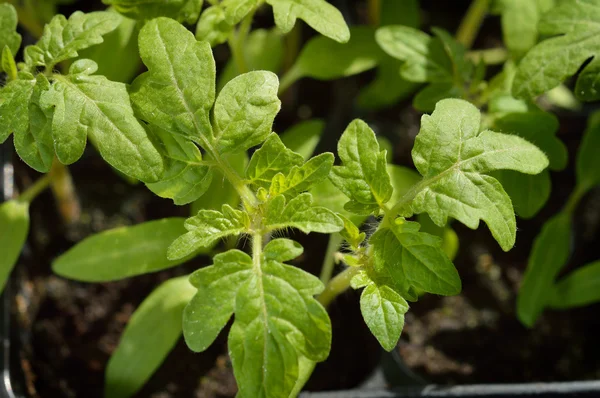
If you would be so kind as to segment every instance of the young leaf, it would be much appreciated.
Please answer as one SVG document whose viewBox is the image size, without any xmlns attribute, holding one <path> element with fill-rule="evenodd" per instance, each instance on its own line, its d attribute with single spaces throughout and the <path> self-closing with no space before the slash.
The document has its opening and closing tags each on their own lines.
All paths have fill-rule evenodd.
<svg viewBox="0 0 600 398">
<path fill-rule="evenodd" d="M 234 25 L 242 21 L 242 19 L 248 15 L 258 4 L 258 0 L 223 0 L 220 4 L 225 10 L 226 18 L 229 24 Z"/>
<path fill-rule="evenodd" d="M 566 264 L 570 254 L 571 230 L 571 219 L 568 213 L 560 213 L 544 224 L 541 233 L 536 237 L 517 299 L 517 314 L 519 319 L 524 325 L 531 327 L 547 305 L 552 293 L 552 286 L 557 275 Z"/>
<path fill-rule="evenodd" d="M 133 276 L 154 272 L 172 267 L 183 262 L 168 260 L 166 256 L 168 247 L 173 241 L 186 232 L 183 218 L 168 218 L 160 220 L 146 222 L 135 226 L 121 227 L 101 232 L 85 239 L 54 260 L 52 268 L 55 273 L 66 278 L 87 282 L 104 282 L 123 279 Z"/>
<path fill-rule="evenodd" d="M 304 77 L 309 77 L 321 80 L 332 80 L 361 73 L 377 66 L 380 60 L 384 55 L 375 41 L 373 29 L 363 26 L 351 28 L 351 37 L 349 43 L 340 43 L 322 36 L 318 36 L 309 41 L 303 48 L 296 62 L 289 73 L 297 79 Z"/>
<path fill-rule="evenodd" d="M 188 280 L 188 276 L 168 280 L 155 289 L 142 303 L 131 317 L 116 349 L 109 360 L 106 371 L 105 396 L 112 398 L 128 398 L 137 392 L 150 378 L 167 356 L 182 334 L 182 324 L 181 319 L 185 306 L 196 292 Z"/>
<path fill-rule="evenodd" d="M 225 11 L 219 3 L 208 8 L 203 12 L 197 25 L 195 35 L 198 40 L 206 41 L 213 47 L 219 44 L 225 43 L 234 29 L 234 25 L 227 22 Z"/>
<path fill-rule="evenodd" d="M 32 70 L 37 66 L 44 66 L 51 71 L 55 65 L 70 58 L 78 57 L 78 51 L 103 42 L 102 36 L 116 29 L 121 21 L 121 17 L 117 14 L 109 12 L 100 12 L 83 13 L 77 10 L 67 19 L 61 15 L 57 15 L 45 26 L 43 35 L 35 46 L 28 46 L 25 50 L 27 67 Z"/>
<path fill-rule="evenodd" d="M 270 30 L 262 29 L 256 29 L 249 34 L 243 47 L 246 62 L 249 70 L 263 70 L 270 71 L 275 73 L 279 72 L 283 61 L 284 54 L 283 39 L 281 34 L 275 29 Z M 224 85 L 241 73 L 233 59 L 229 60 L 219 77 L 217 85 L 217 91 L 220 91 Z"/>
<path fill-rule="evenodd" d="M 17 68 L 14 57 L 9 47 L 5 45 L 1 52 L 0 61 L 0 72 L 3 71 L 7 74 L 7 80 L 14 80 L 18 78 L 18 73 Z"/>
<path fill-rule="evenodd" d="M 597 154 L 597 149 L 600 148 L 600 112 L 596 112 L 588 119 L 588 125 L 583 138 L 577 155 L 576 172 L 578 185 L 582 190 L 587 191 L 600 183 L 600 158 Z"/>
<path fill-rule="evenodd" d="M 441 295 L 454 295 L 459 293 L 461 289 L 461 283 L 460 278 L 454 266 L 442 250 L 440 238 L 419 231 L 420 225 L 414 222 L 407 222 L 399 218 L 389 227 L 379 229 L 369 240 L 373 250 L 374 266 L 374 274 L 377 279 L 382 279 L 401 295 L 410 297 L 409 289 L 413 287 L 423 291 Z"/>
<path fill-rule="evenodd" d="M 215 101 L 214 110 L 215 141 L 220 154 L 240 152 L 263 142 L 272 131 L 272 125 L 275 117 L 280 109 L 281 103 L 277 96 L 278 86 L 278 77 L 271 72 L 263 71 L 255 71 L 238 76 L 226 84 Z"/>
<path fill-rule="evenodd" d="M 250 182 L 264 188 L 268 189 L 274 176 L 279 173 L 288 174 L 294 166 L 299 167 L 304 163 L 302 156 L 285 147 L 276 133 L 272 133 L 258 150 L 254 152 L 247 169 L 246 176 Z"/>
<path fill-rule="evenodd" d="M 148 137 L 146 132 L 134 115 L 125 84 L 108 81 L 105 77 L 92 75 L 98 67 L 92 60 L 79 60 L 70 67 L 69 76 L 55 75 L 53 87 L 41 95 L 40 104 L 43 111 L 52 113 L 52 135 L 57 157 L 63 164 L 71 164 L 81 157 L 88 137 L 106 161 L 121 172 L 145 182 L 153 182 L 158 180 L 165 171 L 162 158 Z"/>
<path fill-rule="evenodd" d="M 360 298 L 360 304 L 361 312 L 365 321 L 371 332 L 377 339 L 383 348 L 387 351 L 392 351 L 396 346 L 400 337 L 404 324 L 404 314 L 408 311 L 409 306 L 405 299 L 390 287 L 385 285 L 379 285 L 372 281 L 363 291 Z"/>
<path fill-rule="evenodd" d="M 549 306 L 556 309 L 564 309 L 578 307 L 588 305 L 600 301 L 600 261 L 596 261 L 575 270 L 559 281 L 552 287 L 552 291 Z"/>
<path fill-rule="evenodd" d="M 357 251 L 361 243 L 366 239 L 366 234 L 360 231 L 353 221 L 346 217 L 342 215 L 338 215 L 342 220 L 344 224 L 344 230 L 340 231 L 340 235 L 349 243 L 354 251 Z"/>
<path fill-rule="evenodd" d="M 280 238 L 272 240 L 265 246 L 264 251 L 264 255 L 266 260 L 274 260 L 279 262 L 283 262 L 290 261 L 302 255 L 303 251 L 303 247 L 298 243 L 292 240 L 284 238 Z"/>
<path fill-rule="evenodd" d="M 181 22 L 192 24 L 196 22 L 202 8 L 203 0 L 170 0 L 166 1 L 162 0 L 103 0 L 103 4 L 112 5 L 118 11 L 124 15 L 134 19 L 144 20 L 148 20 L 159 17 L 167 17 L 175 19 Z"/>
<path fill-rule="evenodd" d="M 282 143 L 288 148 L 302 156 L 304 160 L 308 160 L 312 155 L 322 136 L 325 126 L 325 122 L 320 119 L 311 119 L 298 123 L 280 135 Z"/>
<path fill-rule="evenodd" d="M 215 66 L 210 47 L 206 42 L 197 42 L 193 35 L 184 27 L 175 21 L 165 18 L 158 18 L 149 22 L 141 29 L 139 37 L 140 54 L 149 71 L 141 75 L 134 81 L 131 95 L 136 111 L 142 119 L 174 134 L 178 134 L 206 145 L 212 138 L 212 128 L 210 122 L 210 113 L 215 97 Z"/>
<path fill-rule="evenodd" d="M 341 43 L 349 42 L 350 36 L 350 32 L 342 15 L 336 8 L 324 0 L 266 0 L 266 2 L 272 6 L 276 25 L 281 29 L 283 33 L 288 33 L 293 27 L 298 17 L 303 20 L 310 26 L 321 34 Z"/>
<path fill-rule="evenodd" d="M 287 175 L 280 173 L 274 176 L 269 189 L 269 193 L 271 197 L 283 194 L 288 197 L 295 197 L 299 194 L 307 190 L 313 185 L 318 183 L 326 178 L 332 168 L 334 161 L 334 156 L 330 153 L 324 153 L 312 158 L 300 167 L 294 166 Z"/>
<path fill-rule="evenodd" d="M 414 213 L 427 212 L 435 223 L 440 226 L 445 225 L 448 217 L 453 217 L 472 229 L 477 228 L 480 219 L 486 222 L 496 240 L 505 251 L 509 250 L 514 244 L 516 236 L 516 223 L 514 213 L 510 199 L 498 181 L 492 177 L 484 174 L 496 170 L 505 169 L 530 174 L 537 174 L 548 166 L 548 159 L 538 148 L 519 137 L 487 131 L 479 133 L 480 123 L 480 112 L 476 107 L 466 101 L 455 99 L 447 99 L 439 102 L 431 116 L 423 115 L 420 133 L 416 137 L 412 153 L 413 160 L 417 169 L 427 182 L 423 182 L 424 186 L 416 194 L 410 205 Z"/>
<path fill-rule="evenodd" d="M 350 124 L 343 134 L 338 144 L 338 153 L 344 165 L 333 167 L 330 179 L 335 185 L 351 199 L 351 204 L 355 202 L 360 205 L 367 205 L 374 208 L 382 206 L 390 199 L 393 190 L 386 166 L 386 151 L 380 151 L 375 134 L 366 123 L 357 119 Z"/>
<path fill-rule="evenodd" d="M 29 203 L 17 200 L 11 200 L 0 204 L 0 243 L 0 251 L 2 254 L 0 257 L 0 292 L 3 291 L 10 274 L 16 263 L 22 250 L 26 240 L 29 228 Z"/>
<path fill-rule="evenodd" d="M 283 195 L 279 195 L 273 198 L 268 204 L 266 211 L 264 223 L 269 230 L 276 230 L 290 228 L 296 228 L 305 233 L 313 232 L 328 233 L 338 232 L 344 228 L 344 223 L 336 214 L 326 208 L 313 205 L 311 193 L 303 193 L 292 199 L 286 204 L 286 200 Z"/>
<path fill-rule="evenodd" d="M 213 170 L 208 166 L 202 163 L 202 157 L 199 148 L 192 142 L 178 135 L 173 134 L 154 126 L 149 126 L 148 129 L 160 143 L 159 150 L 163 155 L 165 163 L 165 172 L 159 182 L 147 184 L 148 188 L 160 197 L 173 199 L 175 205 L 183 205 L 193 202 L 205 193 L 209 189 L 213 176 Z"/>
<path fill-rule="evenodd" d="M 246 397 L 288 397 L 299 376 L 299 357 L 303 356 L 315 362 L 323 361 L 329 353 L 331 337 L 331 326 L 326 311 L 313 297 L 324 289 L 322 283 L 315 277 L 297 268 L 284 264 L 272 258 L 290 258 L 291 253 L 283 254 L 279 248 L 269 245 L 265 248 L 264 257 L 253 260 L 247 254 L 234 250 L 215 256 L 213 265 L 196 271 L 189 280 L 199 290 L 184 311 L 184 336 L 189 347 L 194 351 L 204 351 L 215 339 L 235 311 L 235 320 L 230 331 L 228 340 L 234 371 L 240 390 L 239 395 Z"/>
<path fill-rule="evenodd" d="M 18 21 L 17 13 L 14 7 L 10 4 L 0 4 L 0 51 L 4 51 L 5 46 L 8 47 L 11 54 L 16 54 L 20 48 L 21 42 L 21 35 L 16 32 Z M 5 69 L 3 64 L 0 67 L 0 72 L 4 71 L 8 73 L 10 70 Z"/>
<path fill-rule="evenodd" d="M 184 225 L 188 232 L 178 238 L 170 246 L 167 253 L 168 260 L 178 260 L 190 255 L 202 247 L 208 247 L 218 240 L 231 235 L 238 235 L 247 232 L 250 225 L 249 217 L 247 213 L 242 211 L 236 210 L 228 205 L 223 205 L 221 212 L 213 210 L 202 210 L 195 216 L 188 218 Z"/>
<path fill-rule="evenodd" d="M 538 26 L 541 35 L 556 36 L 543 41 L 531 49 L 524 57 L 520 63 L 513 84 L 513 94 L 518 97 L 534 97 L 552 89 L 577 72 L 585 61 L 591 58 L 596 57 L 582 69 L 576 84 L 575 94 L 578 99 L 585 101 L 592 101 L 600 99 L 599 89 L 597 79 L 600 63 L 596 56 L 600 50 L 600 2 L 595 0 L 583 1 L 570 0 L 563 2 L 558 6 L 553 8 L 543 16 Z"/>
</svg>

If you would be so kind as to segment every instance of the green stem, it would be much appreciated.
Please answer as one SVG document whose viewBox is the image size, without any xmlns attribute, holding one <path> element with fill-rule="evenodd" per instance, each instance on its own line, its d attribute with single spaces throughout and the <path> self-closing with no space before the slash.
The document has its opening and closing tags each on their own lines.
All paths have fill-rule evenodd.
<svg viewBox="0 0 600 398">
<path fill-rule="evenodd" d="M 505 48 L 490 48 L 492 49 L 477 50 L 468 52 L 466 57 L 470 58 L 473 62 L 478 63 L 482 60 L 485 64 L 490 65 L 495 65 L 504 63 L 508 59 L 509 53 Z"/>
<path fill-rule="evenodd" d="M 67 224 L 71 224 L 75 222 L 80 218 L 81 212 L 81 208 L 73 182 L 71 175 L 67 167 L 61 163 L 55 158 L 52 165 L 49 175 L 51 176 L 51 187 L 58 206 L 59 212 L 62 218 Z"/>
<path fill-rule="evenodd" d="M 49 174 L 45 174 L 45 175 L 41 177 L 32 185 L 19 195 L 18 200 L 24 202 L 30 203 L 42 192 L 49 187 L 51 182 L 51 178 Z"/>
<path fill-rule="evenodd" d="M 569 197 L 562 211 L 568 214 L 572 214 L 575 210 L 579 202 L 588 190 L 584 188 L 579 185 L 578 184 Z"/>
<path fill-rule="evenodd" d="M 289 87 L 302 77 L 302 73 L 299 68 L 294 65 L 284 74 L 280 80 L 279 88 L 278 93 L 280 95 L 286 91 Z"/>
<path fill-rule="evenodd" d="M 220 157 L 217 153 L 211 153 L 212 156 L 217 166 L 234 188 L 240 197 L 245 208 L 250 211 L 258 206 L 258 201 L 255 195 L 229 163 L 224 159 Z"/>
<path fill-rule="evenodd" d="M 332 276 L 334 270 L 335 264 L 335 254 L 339 248 L 342 241 L 341 235 L 337 234 L 330 235 L 329 240 L 324 259 L 321 271 L 320 279 L 325 286 L 330 280 Z"/>
<path fill-rule="evenodd" d="M 458 29 L 456 35 L 457 41 L 463 44 L 467 48 L 471 48 L 482 24 L 483 20 L 486 15 L 491 2 L 491 0 L 473 0 Z"/>
<path fill-rule="evenodd" d="M 372 27 L 377 27 L 380 25 L 381 5 L 381 0 L 369 0 L 368 5 L 368 13 L 369 25 L 374 26 Z"/>
<path fill-rule="evenodd" d="M 337 296 L 345 291 L 350 287 L 350 283 L 353 277 L 360 271 L 361 267 L 349 267 L 343 271 L 332 279 L 329 282 L 322 293 L 318 297 L 317 295 L 317 300 L 326 308 Z"/>
<path fill-rule="evenodd" d="M 230 37 L 228 39 L 228 44 L 231 50 L 234 61 L 238 69 L 239 74 L 247 73 L 249 70 L 246 59 L 244 49 L 246 40 L 249 33 L 256 8 L 248 14 L 242 21 L 238 30 L 231 33 Z"/>
</svg>

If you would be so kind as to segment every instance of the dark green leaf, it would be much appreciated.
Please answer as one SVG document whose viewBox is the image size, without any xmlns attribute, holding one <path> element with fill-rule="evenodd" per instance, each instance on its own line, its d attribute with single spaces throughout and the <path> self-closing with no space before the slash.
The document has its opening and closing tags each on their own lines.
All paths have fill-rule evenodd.
<svg viewBox="0 0 600 398">
<path fill-rule="evenodd" d="M 600 157 L 597 152 L 600 147 L 600 112 L 596 112 L 589 118 L 587 127 L 577 155 L 576 171 L 577 173 L 577 183 L 581 190 L 587 191 L 600 183 Z"/>
<path fill-rule="evenodd" d="M 595 303 L 600 301 L 600 260 L 580 267 L 560 280 L 553 286 L 549 306 L 553 308 L 563 309 L 583 306 Z"/>
</svg>

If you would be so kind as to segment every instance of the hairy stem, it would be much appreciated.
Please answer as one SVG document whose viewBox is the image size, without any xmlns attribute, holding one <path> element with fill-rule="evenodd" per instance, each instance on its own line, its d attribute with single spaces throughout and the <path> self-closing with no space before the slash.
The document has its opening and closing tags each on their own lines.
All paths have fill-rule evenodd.
<svg viewBox="0 0 600 398">
<path fill-rule="evenodd" d="M 339 248 L 342 241 L 341 235 L 337 234 L 332 234 L 329 236 L 329 240 L 324 259 L 321 270 L 320 279 L 323 284 L 327 284 L 330 280 L 332 276 L 334 270 L 335 264 L 335 254 Z"/>
<path fill-rule="evenodd" d="M 489 8 L 491 0 L 473 0 L 458 29 L 455 38 L 467 48 L 471 47 L 478 33 Z"/>
<path fill-rule="evenodd" d="M 71 175 L 67 167 L 61 163 L 55 158 L 50 171 L 49 174 L 51 178 L 51 188 L 57 203 L 60 215 L 65 223 L 72 224 L 80 218 L 81 213 L 81 209 Z"/>
<path fill-rule="evenodd" d="M 350 287 L 350 283 L 353 277 L 360 271 L 361 267 L 349 267 L 343 271 L 332 279 L 329 282 L 322 293 L 318 297 L 317 295 L 317 299 L 325 308 L 340 294 L 346 291 Z"/>
<path fill-rule="evenodd" d="M 25 202 L 30 203 L 42 192 L 47 188 L 48 188 L 51 182 L 50 174 L 46 174 L 41 177 L 32 185 L 19 195 L 18 200 Z"/>
</svg>

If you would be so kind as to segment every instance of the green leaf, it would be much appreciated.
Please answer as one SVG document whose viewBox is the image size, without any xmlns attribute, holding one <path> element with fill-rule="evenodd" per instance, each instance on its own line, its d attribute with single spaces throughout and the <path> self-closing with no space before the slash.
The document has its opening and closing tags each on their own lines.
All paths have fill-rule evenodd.
<svg viewBox="0 0 600 398">
<path fill-rule="evenodd" d="M 338 153 L 344 165 L 333 167 L 330 177 L 331 181 L 354 202 L 372 207 L 383 206 L 391 197 L 393 190 L 386 167 L 386 151 L 380 151 L 375 134 L 364 121 L 356 119 L 347 127 L 338 144 Z"/>
<path fill-rule="evenodd" d="M 600 3 L 594 0 L 578 1 L 572 0 L 563 2 L 558 6 L 553 8 L 543 16 L 538 26 L 540 34 L 547 36 L 556 36 L 543 41 L 531 49 L 523 58 L 519 65 L 513 84 L 513 93 L 518 97 L 534 97 L 548 91 L 562 83 L 566 78 L 575 74 L 588 59 L 595 57 L 600 50 Z M 586 101 L 592 101 L 600 99 L 598 88 L 599 61 L 596 57 L 582 69 L 576 82 L 575 94 L 577 98 Z"/>
<path fill-rule="evenodd" d="M 9 47 L 5 45 L 2 50 L 1 54 L 0 65 L 0 72 L 3 71 L 6 73 L 9 81 L 17 79 L 18 75 L 17 74 L 17 67 L 15 62 L 14 57 Z"/>
<path fill-rule="evenodd" d="M 446 225 L 445 227 L 440 227 L 435 224 L 427 214 L 422 214 L 417 217 L 417 220 L 421 226 L 420 232 L 423 232 L 440 237 L 442 239 L 441 248 L 450 260 L 454 260 L 459 251 L 459 239 L 457 233 L 452 229 L 450 225 Z"/>
<path fill-rule="evenodd" d="M 537 26 L 542 14 L 551 8 L 551 2 L 540 0 L 523 1 L 517 0 L 498 0 L 497 2 L 501 17 L 503 40 L 506 46 L 511 52 L 515 58 L 519 58 L 537 43 L 539 33 Z"/>
<path fill-rule="evenodd" d="M 2 143 L 8 138 L 11 133 L 20 134 L 26 134 L 29 127 L 28 108 L 30 99 L 33 93 L 36 81 L 30 74 L 29 79 L 21 78 L 10 82 L 0 89 L 0 143 Z"/>
<path fill-rule="evenodd" d="M 0 257 L 0 292 L 3 291 L 10 274 L 18 260 L 20 254 L 25 244 L 29 228 L 29 203 L 15 200 L 11 200 L 0 204 L 0 243 L 0 251 L 2 254 Z"/>
<path fill-rule="evenodd" d="M 108 81 L 105 77 L 92 75 L 98 67 L 92 60 L 79 60 L 71 66 L 68 76 L 54 75 L 54 83 L 51 89 L 41 94 L 40 103 L 45 112 L 53 112 L 52 121 L 52 135 L 57 157 L 63 164 L 70 164 L 81 158 L 88 136 L 101 155 L 109 164 L 125 174 L 146 182 L 157 181 L 165 171 L 161 156 L 153 145 L 146 132 L 134 115 L 125 84 Z"/>
<path fill-rule="evenodd" d="M 290 73 L 297 79 L 304 77 L 309 77 L 321 80 L 331 80 L 358 74 L 376 67 L 380 60 L 384 55 L 375 41 L 373 28 L 363 26 L 350 28 L 351 36 L 349 43 L 340 43 L 322 36 L 318 36 L 310 40 L 303 48 Z"/>
<path fill-rule="evenodd" d="M 288 33 L 294 27 L 297 18 L 304 20 L 310 26 L 321 34 L 341 43 L 346 43 L 350 38 L 350 32 L 346 23 L 341 13 L 333 6 L 328 3 L 324 0 L 266 0 L 266 2 L 272 6 L 276 25 L 280 28 L 283 33 Z"/>
<path fill-rule="evenodd" d="M 470 228 L 476 229 L 480 219 L 486 222 L 496 240 L 505 251 L 509 250 L 514 244 L 516 236 L 516 224 L 514 212 L 510 199 L 498 181 L 485 173 L 501 169 L 518 171 L 522 173 L 533 174 L 539 173 L 548 166 L 548 159 L 538 148 L 519 137 L 487 131 L 479 133 L 480 123 L 480 112 L 476 107 L 466 101 L 455 99 L 447 99 L 439 102 L 431 116 L 423 115 L 420 133 L 416 137 L 412 155 L 416 168 L 425 179 L 421 188 L 416 194 L 410 205 L 413 213 L 427 212 L 435 223 L 440 226 L 445 225 L 448 217 L 455 218 Z"/>
<path fill-rule="evenodd" d="M 455 85 L 453 82 L 443 82 L 441 83 L 432 83 L 417 93 L 413 99 L 413 106 L 418 110 L 422 112 L 430 112 L 435 109 L 436 104 L 440 101 L 446 98 L 461 98 L 463 94 L 463 90 Z"/>
<path fill-rule="evenodd" d="M 166 255 L 169 245 L 180 236 L 185 233 L 183 218 L 167 218 L 165 219 L 146 222 L 135 226 L 121 227 L 101 232 L 85 239 L 54 260 L 52 267 L 54 272 L 63 277 L 86 282 L 104 282 L 122 279 L 166 269 L 182 263 L 184 261 L 172 261 L 167 259 Z"/>
<path fill-rule="evenodd" d="M 600 301 L 600 261 L 596 261 L 581 267 L 570 273 L 565 277 L 560 280 L 553 286 L 549 306 L 556 309 L 565 309 L 589 305 Z"/>
<path fill-rule="evenodd" d="M 80 56 L 83 58 L 91 59 L 99 64 L 97 73 L 104 76 L 111 81 L 116 81 L 126 83 L 130 83 L 140 70 L 141 62 L 139 55 L 138 43 L 137 39 L 139 31 L 139 27 L 137 23 L 134 19 L 122 18 L 119 26 L 113 31 L 105 35 L 103 43 L 94 46 L 79 52 Z"/>
<path fill-rule="evenodd" d="M 284 54 L 283 39 L 280 33 L 274 29 L 270 30 L 262 29 L 256 29 L 249 34 L 244 44 L 243 49 L 247 65 L 249 70 L 264 70 L 276 73 L 280 70 L 283 60 Z M 241 73 L 233 59 L 229 60 L 219 77 L 216 90 L 220 91 L 225 84 Z"/>
<path fill-rule="evenodd" d="M 600 148 L 600 112 L 596 112 L 588 119 L 588 125 L 581 143 L 579 149 L 577 156 L 576 166 L 577 184 L 583 191 L 587 191 L 600 183 L 600 159 L 597 155 L 597 149 Z"/>
<path fill-rule="evenodd" d="M 141 20 L 148 20 L 159 17 L 167 17 L 191 24 L 195 23 L 197 20 L 202 8 L 203 0 L 103 0 L 103 4 L 111 5 L 119 12 L 128 17 Z"/>
<path fill-rule="evenodd" d="M 293 253 L 282 254 L 278 244 L 265 247 L 264 257 L 254 261 L 245 253 L 234 250 L 215 256 L 214 265 L 198 270 L 191 276 L 190 281 L 199 290 L 184 311 L 184 336 L 189 347 L 194 351 L 204 351 L 214 341 L 235 311 L 235 320 L 229 334 L 229 347 L 236 379 L 240 388 L 239 395 L 243 397 L 288 397 L 299 376 L 299 357 L 303 356 L 315 362 L 323 361 L 328 355 L 331 339 L 331 326 L 326 310 L 312 297 L 323 290 L 323 285 L 317 278 L 297 268 L 281 263 L 273 258 L 289 258 Z"/>
<path fill-rule="evenodd" d="M 400 1 L 394 0 L 381 0 L 380 17 L 380 26 L 395 25 L 405 25 L 414 28 L 418 28 L 420 24 L 420 19 L 419 0 L 404 0 Z"/>
<path fill-rule="evenodd" d="M 118 346 L 109 360 L 106 371 L 105 397 L 116 398 L 127 398 L 135 394 L 151 377 L 171 351 L 182 334 L 182 324 L 181 320 L 185 306 L 195 294 L 195 290 L 188 281 L 188 276 L 168 280 L 155 289 L 142 303 L 132 315 L 122 335 Z"/>
<path fill-rule="evenodd" d="M 299 154 L 306 160 L 310 158 L 314 152 L 323 134 L 325 123 L 322 119 L 310 119 L 299 123 L 290 128 L 280 135 L 281 141 L 286 147 Z"/>
<path fill-rule="evenodd" d="M 294 166 L 287 175 L 280 173 L 274 176 L 268 193 L 272 197 L 283 194 L 289 197 L 294 197 L 302 192 L 306 191 L 313 185 L 318 183 L 327 177 L 334 163 L 334 156 L 330 153 L 324 153 L 310 159 L 300 167 Z"/>
<path fill-rule="evenodd" d="M 134 81 L 131 96 L 137 113 L 146 121 L 172 133 L 181 135 L 207 146 L 213 136 L 210 120 L 210 112 L 215 99 L 215 66 L 210 47 L 206 42 L 197 42 L 193 35 L 184 27 L 175 21 L 165 18 L 158 18 L 149 22 L 141 29 L 139 37 L 140 54 L 149 71 L 143 74 Z"/>
<path fill-rule="evenodd" d="M 223 205 L 221 212 L 214 210 L 202 210 L 195 216 L 188 218 L 185 222 L 184 226 L 188 232 L 178 238 L 170 246 L 167 253 L 167 258 L 171 260 L 178 260 L 188 256 L 195 252 L 200 248 L 204 247 L 208 247 L 220 239 L 232 235 L 238 235 L 247 232 L 250 226 L 250 221 L 248 213 L 234 209 L 228 205 Z"/>
<path fill-rule="evenodd" d="M 344 223 L 336 214 L 326 208 L 313 205 L 312 195 L 309 193 L 303 193 L 286 203 L 286 199 L 282 194 L 275 197 L 269 202 L 266 210 L 264 224 L 270 230 L 276 230 L 290 228 L 296 228 L 305 233 L 313 232 L 328 233 L 338 232 L 344 228 Z"/>
<path fill-rule="evenodd" d="M 158 182 L 147 184 L 148 188 L 160 197 L 173 199 L 175 205 L 184 205 L 194 201 L 208 191 L 213 177 L 213 172 L 211 168 L 203 163 L 199 148 L 192 142 L 180 136 L 172 134 L 157 127 L 149 126 L 148 129 L 160 143 L 159 150 L 163 155 L 165 164 L 165 173 Z"/>
<path fill-rule="evenodd" d="M 203 12 L 197 25 L 195 35 L 198 40 L 206 41 L 213 47 L 226 41 L 233 31 L 234 25 L 229 23 L 227 20 L 225 11 L 221 5 L 215 5 L 208 8 Z"/>
<path fill-rule="evenodd" d="M 10 4 L 0 4 L 0 49 L 4 49 L 6 45 L 12 54 L 17 54 L 18 51 L 21 45 L 21 35 L 16 32 L 18 21 L 18 16 L 14 7 Z M 3 64 L 0 68 L 0 72 L 4 71 L 8 73 Z"/>
<path fill-rule="evenodd" d="M 36 75 L 36 83 L 33 89 L 33 92 L 29 100 L 28 111 L 25 115 L 28 119 L 28 128 L 24 130 L 15 130 L 14 139 L 14 145 L 17 153 L 29 166 L 38 171 L 43 172 L 47 172 L 50 170 L 54 156 L 54 145 L 52 135 L 52 123 L 40 106 L 40 96 L 51 87 L 47 79 L 43 74 Z"/>
<path fill-rule="evenodd" d="M 395 203 L 401 200 L 401 198 L 409 192 L 411 188 L 421 181 L 422 177 L 414 170 L 406 167 L 396 165 L 388 164 L 387 169 L 393 189 L 392 195 L 389 201 L 391 203 Z"/>
<path fill-rule="evenodd" d="M 292 260 L 300 256 L 303 252 L 303 247 L 298 243 L 292 240 L 283 238 L 279 238 L 270 241 L 264 248 L 264 255 L 267 260 L 274 260 L 280 262 L 284 262 Z"/>
<path fill-rule="evenodd" d="M 219 153 L 240 152 L 263 142 L 272 131 L 272 125 L 275 117 L 280 109 L 281 103 L 277 96 L 278 86 L 278 77 L 271 72 L 263 71 L 254 71 L 238 76 L 226 84 L 215 101 L 214 112 L 215 140 Z"/>
<path fill-rule="evenodd" d="M 408 311 L 409 305 L 403 297 L 387 285 L 378 285 L 372 281 L 363 291 L 361 295 L 360 302 L 361 312 L 365 321 L 371 332 L 377 339 L 383 348 L 387 351 L 392 351 L 396 346 L 400 337 L 404 324 L 404 314 Z"/>
<path fill-rule="evenodd" d="M 299 167 L 304 163 L 302 156 L 285 147 L 276 133 L 272 133 L 260 148 L 253 154 L 246 172 L 246 176 L 250 182 L 266 189 L 269 187 L 274 176 L 279 173 L 288 174 L 294 166 Z"/>
<path fill-rule="evenodd" d="M 546 170 L 537 175 L 528 175 L 508 170 L 499 170 L 490 174 L 499 181 L 511 199 L 515 212 L 521 217 L 525 219 L 529 219 L 535 216 L 544 206 L 550 197 L 551 187 L 550 173 Z"/>
<path fill-rule="evenodd" d="M 344 224 L 344 230 L 340 231 L 340 235 L 349 243 L 354 251 L 357 251 L 361 243 L 366 239 L 366 234 L 360 231 L 353 221 L 346 217 L 342 215 L 338 215 L 342 220 Z"/>
<path fill-rule="evenodd" d="M 359 94 L 357 101 L 358 106 L 364 109 L 378 109 L 393 105 L 413 94 L 417 89 L 420 86 L 403 78 L 400 74 L 400 70 L 402 62 L 387 56 L 380 61 L 375 79 L 369 84 L 363 88 Z"/>
<path fill-rule="evenodd" d="M 389 227 L 379 229 L 369 240 L 373 250 L 375 272 L 376 278 L 381 278 L 403 296 L 410 296 L 409 288 L 413 287 L 426 292 L 442 295 L 454 295 L 459 293 L 461 289 L 461 283 L 460 278 L 453 264 L 441 249 L 441 239 L 435 236 L 419 232 L 420 224 L 413 222 L 407 222 L 400 218 Z"/>
<path fill-rule="evenodd" d="M 242 19 L 248 15 L 258 4 L 258 0 L 224 0 L 219 3 L 225 9 L 225 13 L 228 23 L 234 25 L 242 21 Z"/>
<path fill-rule="evenodd" d="M 102 36 L 116 29 L 121 21 L 121 17 L 117 14 L 109 12 L 100 12 L 83 13 L 77 10 L 67 19 L 61 15 L 57 15 L 45 26 L 43 35 L 35 46 L 28 46 L 25 50 L 25 57 L 28 68 L 32 70 L 37 66 L 44 66 L 51 71 L 55 65 L 65 60 L 77 57 L 78 51 L 103 42 Z"/>
<path fill-rule="evenodd" d="M 559 272 L 566 264 L 570 255 L 571 229 L 572 228 L 570 215 L 566 213 L 560 213 L 545 223 L 540 234 L 536 237 L 517 299 L 517 314 L 519 319 L 524 325 L 531 327 L 547 305 L 551 297 L 554 281 Z"/>
</svg>

